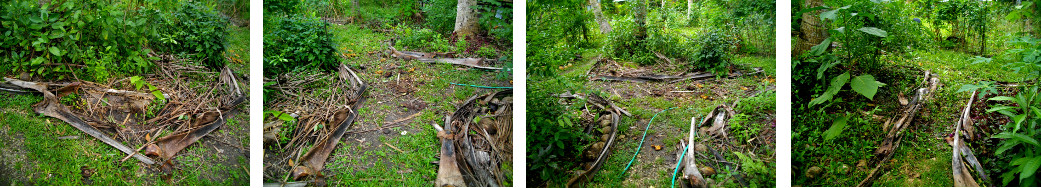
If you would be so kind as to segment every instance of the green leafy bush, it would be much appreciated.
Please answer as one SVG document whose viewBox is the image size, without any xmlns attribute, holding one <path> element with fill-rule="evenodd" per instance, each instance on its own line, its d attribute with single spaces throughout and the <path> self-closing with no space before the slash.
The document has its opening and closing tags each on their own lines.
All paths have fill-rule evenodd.
<svg viewBox="0 0 1041 188">
<path fill-rule="evenodd" d="M 1041 107 L 1041 94 L 1038 93 L 1039 86 L 1031 86 L 1019 92 L 1015 97 L 1003 96 L 991 98 L 988 100 L 997 101 L 1008 101 L 1015 105 L 1011 106 L 999 105 L 987 110 L 987 112 L 997 112 L 1007 116 L 1014 121 L 1002 126 L 1002 132 L 991 137 L 1002 139 L 995 154 L 1011 156 L 1011 160 L 1007 167 L 1008 169 L 1001 175 L 1003 185 L 1008 186 L 1011 181 L 1018 179 L 1019 186 L 1035 186 L 1039 185 L 1037 172 L 1041 164 L 1041 145 L 1038 141 L 1041 137 L 1041 127 L 1038 126 L 1041 121 L 1041 116 L 1038 116 L 1041 112 L 1038 108 Z"/>
<path fill-rule="evenodd" d="M 432 0 L 421 8 L 426 15 L 424 25 L 440 33 L 449 33 L 453 32 L 456 13 L 457 0 Z"/>
<path fill-rule="evenodd" d="M 176 53 L 180 53 L 195 54 L 194 59 L 200 61 L 207 67 L 211 69 L 218 69 L 223 67 L 227 62 L 223 55 L 226 48 L 226 37 L 228 33 L 227 27 L 228 21 L 209 8 L 197 3 L 185 2 L 174 12 L 168 16 L 163 16 L 161 27 L 170 28 L 161 30 L 152 42 L 152 47 L 160 51 Z"/>
<path fill-rule="evenodd" d="M 115 54 L 105 64 L 104 69 L 122 73 L 139 73 L 150 69 L 151 63 L 144 57 L 149 51 L 143 48 L 148 36 L 155 32 L 153 28 L 146 26 L 150 19 L 147 15 L 152 11 L 144 9 L 133 11 L 127 11 L 126 4 L 118 3 L 111 4 L 92 1 L 81 1 L 72 0 L 59 2 L 55 1 L 44 3 L 36 1 L 14 1 L 4 4 L 0 10 L 0 59 L 7 63 L 0 72 L 28 73 L 45 77 L 56 76 L 60 79 L 68 75 L 82 73 L 82 70 L 70 70 L 61 64 L 81 65 L 85 59 L 94 56 L 94 49 L 106 48 L 106 52 Z"/>
<path fill-rule="evenodd" d="M 555 81 L 537 82 L 533 87 L 538 89 L 528 91 L 527 100 L 531 104 L 527 110 L 528 129 L 526 144 L 531 149 L 527 152 L 529 184 L 534 185 L 541 184 L 537 181 L 555 181 L 562 184 L 565 177 L 559 176 L 576 165 L 573 161 L 580 151 L 580 142 L 584 139 L 592 139 L 587 135 L 579 130 L 578 117 L 575 110 L 569 111 L 565 106 L 556 102 L 557 98 L 552 95 L 561 92 L 566 88 L 570 88 L 568 82 L 553 80 Z"/>
<path fill-rule="evenodd" d="M 483 31 L 485 31 L 501 45 L 512 45 L 512 17 L 513 13 L 511 4 L 504 3 L 497 0 L 481 0 L 477 9 L 480 13 L 478 23 Z"/>
<path fill-rule="evenodd" d="M 278 20 L 275 27 L 264 36 L 264 66 L 265 74 L 279 74 L 299 68 L 304 67 L 312 67 L 330 70 L 335 69 L 340 60 L 332 36 L 328 30 L 328 23 L 312 17 L 292 16 Z"/>
<path fill-rule="evenodd" d="M 408 50 L 434 52 L 447 52 L 454 51 L 457 49 L 440 34 L 428 28 L 416 28 L 403 24 L 399 24 L 393 28 L 393 33 L 398 38 L 395 42 L 394 46 L 400 50 Z"/>
<path fill-rule="evenodd" d="M 690 66 L 695 69 L 708 70 L 717 74 L 723 74 L 728 72 L 728 67 L 732 58 L 731 49 L 730 49 L 733 45 L 732 40 L 729 40 L 730 36 L 724 33 L 720 30 L 712 30 L 698 37 L 695 43 L 695 48 L 697 49 L 694 53 Z"/>
<path fill-rule="evenodd" d="M 300 1 L 296 0 L 264 0 L 263 4 L 264 6 L 264 14 L 281 15 L 290 15 L 294 14 L 300 5 Z"/>
</svg>

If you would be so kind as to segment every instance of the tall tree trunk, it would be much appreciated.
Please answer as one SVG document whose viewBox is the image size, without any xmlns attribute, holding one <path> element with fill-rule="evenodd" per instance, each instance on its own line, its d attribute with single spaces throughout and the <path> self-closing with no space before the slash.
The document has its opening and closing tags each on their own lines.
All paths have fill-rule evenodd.
<svg viewBox="0 0 1041 188">
<path fill-rule="evenodd" d="M 612 28 L 610 24 L 605 18 L 602 12 L 601 7 L 599 0 L 589 0 L 589 4 L 591 7 L 594 14 L 595 18 L 598 23 L 599 24 L 601 33 L 606 34 L 610 33 L 612 29 Z"/>
<path fill-rule="evenodd" d="M 691 18 L 693 11 L 692 12 L 693 6 L 693 0 L 687 0 L 687 17 L 688 19 Z"/>
<path fill-rule="evenodd" d="M 637 30 L 635 34 L 637 39 L 641 41 L 647 36 L 646 27 L 646 18 L 647 12 L 648 0 L 637 0 L 636 3 L 634 13 L 635 21 L 637 25 Z"/>
<path fill-rule="evenodd" d="M 360 14 L 359 10 L 360 8 L 359 1 L 361 0 L 352 0 L 352 11 L 353 15 L 352 16 L 358 17 Z"/>
<path fill-rule="evenodd" d="M 476 6 L 476 0 L 458 0 L 457 7 L 457 13 L 454 27 L 454 31 L 458 36 L 471 35 L 477 32 L 477 19 L 476 11 L 470 7 Z"/>
<path fill-rule="evenodd" d="M 803 14 L 801 19 L 799 35 L 798 36 L 800 40 L 797 42 L 797 46 L 793 49 L 792 56 L 796 57 L 809 49 L 813 46 L 820 44 L 827 36 L 827 34 L 823 24 L 818 16 L 825 10 L 818 10 L 816 11 L 808 12 Z M 804 2 L 803 9 L 807 9 L 823 5 L 822 0 L 806 0 Z"/>
</svg>

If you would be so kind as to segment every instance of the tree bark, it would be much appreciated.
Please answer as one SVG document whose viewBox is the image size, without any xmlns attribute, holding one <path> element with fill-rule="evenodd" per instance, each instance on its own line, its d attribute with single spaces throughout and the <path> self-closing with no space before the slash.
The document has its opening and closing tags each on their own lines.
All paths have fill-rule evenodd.
<svg viewBox="0 0 1041 188">
<path fill-rule="evenodd" d="M 352 7 L 353 14 L 356 16 L 360 15 L 359 8 L 360 8 L 359 1 L 361 0 L 353 0 L 352 3 L 353 6 Z"/>
<path fill-rule="evenodd" d="M 825 10 L 818 10 L 816 11 L 808 12 L 803 14 L 801 19 L 799 35 L 798 36 L 800 40 L 797 42 L 797 46 L 793 49 L 792 56 L 796 57 L 809 49 L 813 46 L 820 44 L 827 36 L 827 34 L 823 24 L 818 16 Z M 806 0 L 803 5 L 803 9 L 807 9 L 823 5 L 822 0 Z"/>
<path fill-rule="evenodd" d="M 476 0 L 458 0 L 457 7 L 457 12 L 456 19 L 454 27 L 454 31 L 458 36 L 471 35 L 477 32 L 477 18 L 476 11 L 470 7 L 477 5 Z"/>
<path fill-rule="evenodd" d="M 637 39 L 641 41 L 647 36 L 646 29 L 646 19 L 648 0 L 636 0 L 636 7 L 634 13 L 635 21 L 637 25 L 637 30 L 635 34 Z"/>
<path fill-rule="evenodd" d="M 605 18 L 602 12 L 601 7 L 599 0 L 589 0 L 589 4 L 591 7 L 594 14 L 595 18 L 598 23 L 600 27 L 600 30 L 602 34 L 607 34 L 611 32 L 612 28 L 610 24 Z"/>
<path fill-rule="evenodd" d="M 693 6 L 693 0 L 687 0 L 687 17 L 688 19 L 691 18 L 693 11 L 692 12 Z"/>
</svg>

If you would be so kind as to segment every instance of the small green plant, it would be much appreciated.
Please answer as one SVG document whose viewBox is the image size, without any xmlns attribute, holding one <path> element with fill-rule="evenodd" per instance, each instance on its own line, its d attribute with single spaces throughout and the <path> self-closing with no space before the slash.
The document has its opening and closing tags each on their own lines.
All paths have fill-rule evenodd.
<svg viewBox="0 0 1041 188">
<path fill-rule="evenodd" d="M 143 86 L 147 86 L 148 89 L 150 93 L 154 96 L 160 101 L 166 101 L 165 97 L 161 91 L 156 87 L 149 83 L 143 80 L 142 77 L 138 76 L 134 76 L 130 78 L 130 82 L 134 85 L 136 90 L 140 90 Z"/>
<path fill-rule="evenodd" d="M 490 58 L 498 58 L 498 52 L 495 48 L 488 46 L 481 46 L 474 54 L 479 57 Z"/>
<path fill-rule="evenodd" d="M 770 166 L 767 166 L 767 164 L 760 160 L 754 159 L 739 152 L 733 152 L 738 158 L 741 162 L 741 168 L 743 172 L 747 173 L 748 177 L 752 177 L 751 181 L 749 181 L 749 187 L 773 187 L 775 180 L 774 176 L 775 172 L 774 167 Z M 771 163 L 772 166 L 774 163 Z"/>
<path fill-rule="evenodd" d="M 282 125 L 283 130 L 279 131 L 278 135 L 278 139 L 281 144 L 286 144 L 291 140 L 290 135 L 294 132 L 296 128 L 295 124 L 297 119 L 288 114 L 280 111 L 272 110 L 265 110 L 263 114 L 265 120 L 268 119 L 276 119 L 284 121 Z"/>
<path fill-rule="evenodd" d="M 994 81 L 980 81 L 979 83 L 975 85 L 971 84 L 966 84 L 961 87 L 957 92 L 966 92 L 979 91 L 979 96 L 985 96 L 989 94 L 999 94 L 999 91 L 997 90 L 997 86 Z"/>
</svg>

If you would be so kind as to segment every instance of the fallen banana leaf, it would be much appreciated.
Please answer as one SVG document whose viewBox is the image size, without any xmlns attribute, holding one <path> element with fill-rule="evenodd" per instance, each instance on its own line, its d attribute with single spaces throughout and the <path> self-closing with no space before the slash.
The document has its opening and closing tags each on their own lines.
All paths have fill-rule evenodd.
<svg viewBox="0 0 1041 188">
<path fill-rule="evenodd" d="M 87 122 L 73 114 L 68 108 L 60 103 L 57 96 L 47 90 L 47 85 L 40 83 L 30 82 L 9 78 L 5 78 L 7 82 L 16 86 L 29 89 L 36 90 L 44 95 L 44 100 L 34 105 L 34 111 L 41 114 L 59 119 L 68 123 L 78 129 L 127 154 L 133 154 L 133 157 L 146 164 L 155 164 L 155 161 L 141 154 L 136 154 L 134 150 L 105 135 L 97 129 L 89 125 Z"/>
<path fill-rule="evenodd" d="M 963 160 L 973 166 L 982 178 L 986 181 L 987 177 L 982 167 L 976 159 L 971 150 L 965 144 L 961 138 L 961 131 L 963 127 L 971 127 L 971 121 L 967 121 L 966 119 L 970 119 L 969 114 L 977 91 L 974 91 L 968 102 L 963 110 L 959 121 L 955 123 L 956 129 L 953 139 L 950 143 L 953 149 L 952 166 L 953 177 L 955 186 L 960 187 L 978 187 L 980 186 L 971 175 L 967 167 L 963 164 Z M 970 131 L 966 130 L 967 134 Z"/>
<path fill-rule="evenodd" d="M 169 162 L 177 153 L 223 125 L 238 112 L 237 106 L 243 103 L 247 96 L 243 95 L 233 100 L 230 104 L 222 108 L 218 111 L 205 112 L 201 117 L 196 119 L 192 130 L 175 134 L 160 138 L 154 143 L 145 146 L 145 155 L 153 157 L 158 157 L 166 161 L 161 169 L 168 174 L 173 164 Z"/>
<path fill-rule="evenodd" d="M 400 51 L 396 50 L 393 46 L 390 46 L 391 54 L 394 57 L 406 60 L 415 60 L 427 63 L 445 63 L 450 64 L 467 66 L 480 69 L 493 70 L 500 70 L 503 68 L 485 66 L 484 64 L 489 60 L 482 58 L 450 58 L 449 56 L 455 53 L 428 53 L 422 52 Z"/>
<path fill-rule="evenodd" d="M 366 98 L 361 95 L 366 91 L 367 86 L 346 65 L 341 64 L 341 69 L 347 69 L 349 74 L 359 85 L 355 95 L 359 97 L 357 98 L 353 105 L 336 113 L 332 122 L 338 122 L 336 127 L 333 133 L 322 139 L 309 151 L 302 157 L 298 160 L 301 164 L 293 168 L 291 172 L 292 178 L 298 181 L 310 176 L 315 176 L 315 184 L 318 186 L 325 186 L 324 175 L 320 174 L 324 167 L 325 163 L 331 153 L 336 147 L 340 139 L 346 131 L 354 122 L 358 114 L 354 109 L 360 109 Z"/>
<path fill-rule="evenodd" d="M 910 126 L 917 113 L 923 106 L 926 100 L 930 99 L 939 84 L 939 78 L 927 71 L 926 72 L 920 88 L 916 89 L 916 95 L 909 104 L 904 106 L 905 107 L 901 112 L 898 117 L 893 123 L 893 127 L 888 130 L 888 133 L 880 146 L 876 150 L 868 166 L 876 166 L 870 171 L 869 175 L 858 184 L 859 187 L 870 186 L 874 180 L 880 176 L 882 166 L 894 156 L 895 150 L 899 147 L 902 136 L 903 130 Z"/>
<path fill-rule="evenodd" d="M 577 175 L 571 178 L 566 185 L 566 187 L 572 187 L 581 182 L 589 179 L 594 173 L 600 169 L 612 152 L 610 149 L 616 139 L 618 131 L 617 130 L 620 116 L 618 111 L 611 107 L 613 104 L 609 101 L 592 93 L 589 97 L 589 101 L 602 110 L 606 112 L 610 113 L 611 121 L 610 125 L 611 129 L 609 138 L 606 144 L 600 152 L 596 159 L 589 167 Z"/>
<path fill-rule="evenodd" d="M 451 130 L 452 126 L 448 126 L 444 128 L 441 127 L 435 123 L 433 126 L 437 132 L 437 135 L 441 143 L 440 151 L 441 155 L 438 171 L 438 175 L 435 181 L 435 186 L 444 187 L 466 187 L 465 182 L 458 166 L 457 157 L 454 146 L 455 134 L 447 134 L 453 130 Z M 447 116 L 445 122 L 446 126 L 452 122 L 451 116 Z"/>
<path fill-rule="evenodd" d="M 696 123 L 696 118 L 692 117 L 691 120 L 688 139 L 690 142 L 688 143 L 687 150 L 688 155 L 681 159 L 683 166 L 683 174 L 682 178 L 687 181 L 682 182 L 692 187 L 701 188 L 708 186 L 706 181 L 700 172 L 695 159 L 695 142 L 694 142 L 696 134 L 698 131 L 697 127 L 705 122 L 712 117 L 711 112 L 710 115 L 706 116 L 700 123 Z"/>
<path fill-rule="evenodd" d="M 482 95 L 475 95 L 471 97 L 458 107 L 456 111 L 451 115 L 451 120 L 446 129 L 452 130 L 449 134 L 457 135 L 454 144 L 460 171 L 467 186 L 475 187 L 480 186 L 495 187 L 500 186 L 504 179 L 503 174 L 499 172 L 501 158 L 494 158 L 500 153 L 491 153 L 500 151 L 496 145 L 494 140 L 489 137 L 487 128 L 479 126 L 474 120 L 479 114 L 488 113 L 477 105 L 490 105 L 488 102 L 497 97 L 505 97 L 511 94 L 513 90 L 504 90 L 489 93 Z"/>
</svg>

